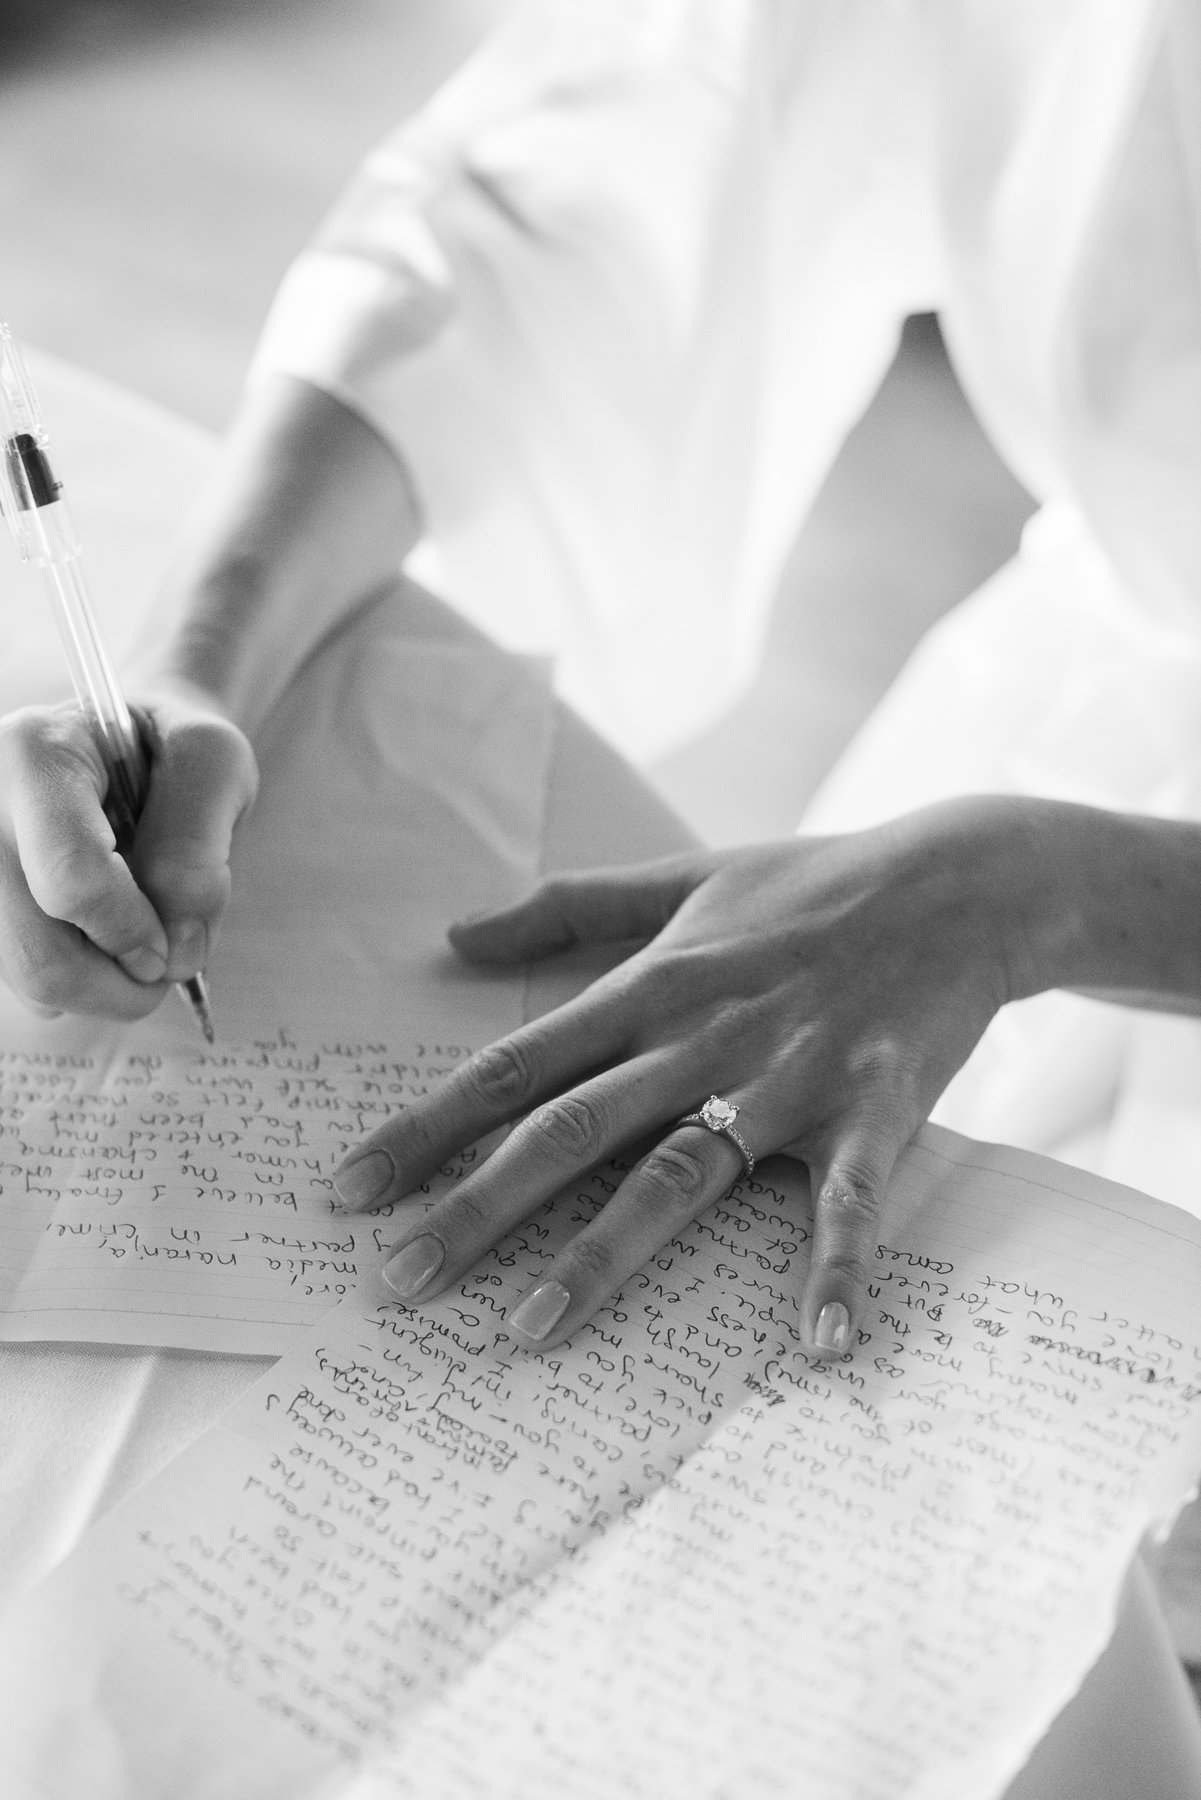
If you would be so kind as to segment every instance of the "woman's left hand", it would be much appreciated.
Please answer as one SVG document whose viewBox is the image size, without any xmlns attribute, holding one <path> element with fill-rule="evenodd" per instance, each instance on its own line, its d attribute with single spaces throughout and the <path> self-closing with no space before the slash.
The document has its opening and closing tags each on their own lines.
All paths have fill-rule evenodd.
<svg viewBox="0 0 1201 1800">
<path fill-rule="evenodd" d="M 680 856 L 641 867 L 550 878 L 523 901 L 451 929 L 455 949 L 474 962 L 520 964 L 579 943 L 644 939 L 645 945 L 573 1000 L 467 1059 L 430 1098 L 399 1113 L 357 1147 L 335 1178 L 344 1206 L 357 1211 L 403 1199 L 458 1150 L 504 1123 L 514 1127 L 498 1148 L 397 1243 L 384 1279 L 405 1302 L 427 1298 L 458 1281 L 492 1244 L 580 1175 L 657 1133 L 660 1141 L 640 1159 L 594 1221 L 577 1235 L 508 1317 L 521 1342 L 544 1350 L 572 1333 L 649 1258 L 728 1190 L 744 1168 L 739 1148 L 724 1135 L 678 1121 L 715 1093 L 738 1106 L 737 1128 L 756 1158 L 785 1148 L 808 1164 L 814 1201 L 814 1245 L 802 1305 L 802 1329 L 812 1348 L 840 1354 L 852 1345 L 882 1198 L 895 1158 L 1004 1002 L 1028 992 L 1026 890 L 1034 860 L 1023 802 L 982 799 L 946 803 L 858 834 Z"/>
</svg>

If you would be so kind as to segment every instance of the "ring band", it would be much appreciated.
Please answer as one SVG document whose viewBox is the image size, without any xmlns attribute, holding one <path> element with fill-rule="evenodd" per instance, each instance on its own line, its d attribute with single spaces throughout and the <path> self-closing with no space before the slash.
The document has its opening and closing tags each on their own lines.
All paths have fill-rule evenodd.
<svg viewBox="0 0 1201 1800">
<path fill-rule="evenodd" d="M 746 1177 L 752 1176 L 755 1168 L 755 1158 L 744 1138 L 734 1125 L 741 1108 L 713 1093 L 698 1111 L 686 1115 L 678 1121 L 678 1125 L 699 1125 L 716 1134 L 723 1135 L 732 1141 L 744 1160 Z"/>
</svg>

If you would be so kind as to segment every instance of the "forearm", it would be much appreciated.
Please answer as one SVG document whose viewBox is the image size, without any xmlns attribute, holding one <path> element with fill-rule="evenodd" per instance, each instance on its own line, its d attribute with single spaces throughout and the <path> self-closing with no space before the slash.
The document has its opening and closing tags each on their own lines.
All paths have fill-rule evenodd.
<svg viewBox="0 0 1201 1800">
<path fill-rule="evenodd" d="M 243 729 L 253 733 L 317 643 L 394 575 L 420 533 L 419 508 L 406 472 L 387 444 L 365 421 L 333 397 L 291 377 L 277 376 L 248 396 L 222 451 L 216 475 L 191 522 L 170 573 L 155 627 L 136 657 L 131 677 L 185 682 L 212 696 Z"/>
<path fill-rule="evenodd" d="M 995 876 L 999 890 L 1015 897 L 1005 901 L 1016 928 L 1011 938 L 1015 996 L 1060 987 L 1150 1009 L 1201 1013 L 1201 824 L 1042 800 L 995 801 L 1009 819 L 1008 853 Z"/>
</svg>

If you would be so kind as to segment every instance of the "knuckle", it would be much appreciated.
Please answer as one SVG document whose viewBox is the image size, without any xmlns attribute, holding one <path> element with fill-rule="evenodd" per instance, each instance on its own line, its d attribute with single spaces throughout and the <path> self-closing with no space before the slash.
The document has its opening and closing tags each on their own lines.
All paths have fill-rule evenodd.
<svg viewBox="0 0 1201 1800">
<path fill-rule="evenodd" d="M 523 1138 L 546 1152 L 554 1163 L 579 1164 L 596 1155 L 604 1142 L 606 1123 L 604 1106 L 593 1097 L 579 1094 L 569 1094 L 536 1109 L 520 1128 Z"/>
<path fill-rule="evenodd" d="M 631 982 L 636 982 L 639 1006 L 651 1017 L 673 1013 L 678 1008 L 682 995 L 691 996 L 696 990 L 698 973 L 695 953 L 690 950 L 653 943 L 630 960 L 629 975 Z"/>
<path fill-rule="evenodd" d="M 533 1073 L 527 1053 L 519 1043 L 510 1039 L 496 1042 L 470 1058 L 462 1070 L 462 1079 L 471 1094 L 491 1110 L 522 1106 L 534 1085 Z"/>
<path fill-rule="evenodd" d="M 665 944 L 658 938 L 614 970 L 620 999 L 640 1028 L 641 1038 L 662 1040 L 687 1021 L 690 1032 L 700 1021 L 706 1033 L 718 1039 L 733 1030 L 741 1036 L 749 1029 L 745 995 L 727 992 L 732 979 L 731 960 L 724 945 L 719 952 L 707 945 Z"/>
<path fill-rule="evenodd" d="M 45 707 L 26 706 L 7 714 L 0 721 L 0 744 L 6 757 L 11 757 L 16 764 L 24 763 L 34 759 L 48 735 L 57 735 L 57 717 Z"/>
<path fill-rule="evenodd" d="M 486 1203 L 468 1188 L 448 1196 L 437 1213 L 438 1233 L 461 1251 L 489 1238 L 495 1231 L 495 1220 Z"/>
<path fill-rule="evenodd" d="M 424 1107 L 404 1106 L 368 1140 L 374 1148 L 377 1143 L 392 1156 L 396 1167 L 407 1172 L 410 1186 L 414 1186 L 444 1163 L 449 1153 L 445 1133 L 439 1130 L 435 1119 L 428 1116 Z"/>
<path fill-rule="evenodd" d="M 889 1113 L 903 1105 L 914 1082 L 918 1058 L 913 1048 L 893 1035 L 880 1034 L 854 1048 L 847 1058 L 847 1079 L 852 1092 L 873 1097 L 876 1108 L 883 1113 Z"/>
<path fill-rule="evenodd" d="M 0 764 L 7 773 L 14 772 L 28 762 L 32 745 L 36 735 L 31 720 L 32 709 L 25 708 L 0 717 Z"/>
<path fill-rule="evenodd" d="M 858 1254 L 848 1247 L 835 1250 L 823 1256 L 821 1260 L 822 1271 L 828 1277 L 833 1276 L 839 1285 L 854 1291 L 861 1289 L 866 1283 L 868 1276 L 868 1263 L 866 1257 Z"/>
<path fill-rule="evenodd" d="M 112 894 L 109 868 L 105 864 L 90 856 L 81 856 L 75 846 L 64 845 L 60 848 L 43 854 L 37 865 L 27 870 L 27 880 L 31 894 L 41 909 L 49 915 L 80 926 L 102 920 L 111 909 Z"/>
<path fill-rule="evenodd" d="M 819 1206 L 838 1227 L 855 1230 L 874 1223 L 879 1213 L 879 1196 L 876 1181 L 864 1172 L 842 1168 L 829 1174 L 820 1191 Z"/>
<path fill-rule="evenodd" d="M 14 989 L 27 1005 L 56 1012 L 72 1010 L 78 1001 L 77 983 L 74 972 L 68 968 L 60 957 L 47 953 L 31 940 L 25 940 L 15 948 L 9 959 L 8 976 Z"/>
<path fill-rule="evenodd" d="M 27 931 L 8 939 L 5 945 L 4 980 L 24 1006 L 42 1017 L 70 1013 L 84 1013 L 131 1019 L 144 1017 L 155 1009 L 161 998 L 160 990 L 143 988 L 122 978 L 119 985 L 99 983 L 82 958 L 51 936 L 41 940 L 36 932 Z"/>
<path fill-rule="evenodd" d="M 674 1143 L 663 1143 L 647 1156 L 640 1171 L 640 1188 L 642 1196 L 648 1202 L 676 1210 L 684 1203 L 694 1202 L 704 1191 L 709 1179 L 710 1172 L 702 1156 L 690 1148 Z"/>
<path fill-rule="evenodd" d="M 817 1212 L 822 1267 L 830 1274 L 843 1278 L 856 1289 L 866 1280 L 868 1259 L 874 1246 L 880 1206 L 878 1183 L 862 1171 L 840 1169 L 829 1174 L 820 1191 Z"/>
<path fill-rule="evenodd" d="M 58 707 L 28 706 L 7 715 L 0 723 L 0 750 L 6 766 L 19 778 L 40 783 L 61 778 L 64 773 L 85 766 L 91 771 L 99 765 L 94 742 L 79 710 L 66 703 Z"/>
<path fill-rule="evenodd" d="M 602 1235 L 584 1233 L 570 1247 L 570 1273 L 574 1280 L 577 1271 L 584 1276 L 584 1284 L 589 1290 L 605 1288 L 614 1280 L 617 1267 L 616 1249 Z M 575 1293 L 575 1288 L 570 1280 L 567 1285 Z"/>
</svg>

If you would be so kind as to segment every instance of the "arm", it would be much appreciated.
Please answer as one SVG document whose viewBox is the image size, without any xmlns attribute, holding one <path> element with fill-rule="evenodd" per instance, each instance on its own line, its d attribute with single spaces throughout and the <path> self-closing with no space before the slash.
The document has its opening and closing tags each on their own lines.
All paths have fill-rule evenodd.
<svg viewBox="0 0 1201 1800">
<path fill-rule="evenodd" d="M 462 1276 L 490 1244 L 584 1171 L 652 1136 L 659 1140 L 510 1317 L 519 1340 L 542 1350 L 568 1336 L 643 1263 L 730 1187 L 743 1161 L 728 1139 L 678 1122 L 712 1091 L 739 1104 L 738 1126 L 756 1157 L 787 1149 L 809 1165 L 815 1232 L 802 1306 L 803 1332 L 816 1349 L 841 1354 L 853 1344 L 883 1196 L 896 1157 L 1003 1004 L 1054 987 L 1072 987 L 1152 1007 L 1201 1014 L 1201 826 L 1036 799 L 981 797 L 945 803 L 859 833 L 676 858 L 637 869 L 552 879 L 521 903 L 451 933 L 460 952 L 480 962 L 522 962 L 580 942 L 642 938 L 646 946 L 568 1005 L 506 1038 L 459 1068 L 440 1091 L 371 1134 L 336 1180 L 350 1209 L 401 1199 L 459 1148 L 502 1123 L 516 1122 L 502 1146 L 394 1246 L 391 1283 L 406 1301 L 431 1296 Z"/>
<path fill-rule="evenodd" d="M 107 777 L 76 708 L 26 708 L 0 722 L 0 975 L 38 1012 L 69 1010 L 132 1018 L 152 1011 L 172 983 L 203 967 L 228 898 L 230 842 L 235 825 L 254 798 L 257 776 L 249 740 L 314 647 L 394 574 L 420 532 L 417 504 L 397 457 L 357 414 L 308 383 L 278 374 L 252 390 L 233 428 L 209 490 L 186 536 L 155 624 L 126 678 L 150 750 L 151 782 L 129 867 L 117 854 L 102 806 Z"/>
<path fill-rule="evenodd" d="M 394 452 L 365 420 L 329 394 L 291 376 L 276 373 L 252 388 L 227 440 L 213 484 L 186 534 L 167 586 L 168 633 L 147 643 L 135 667 L 139 678 L 157 683 L 183 683 L 203 692 L 246 732 L 253 734 L 315 646 L 396 573 L 420 535 L 420 511 L 407 474 Z"/>
</svg>

